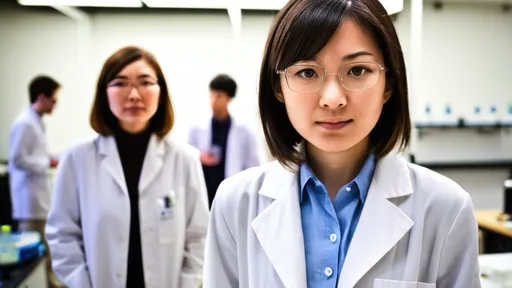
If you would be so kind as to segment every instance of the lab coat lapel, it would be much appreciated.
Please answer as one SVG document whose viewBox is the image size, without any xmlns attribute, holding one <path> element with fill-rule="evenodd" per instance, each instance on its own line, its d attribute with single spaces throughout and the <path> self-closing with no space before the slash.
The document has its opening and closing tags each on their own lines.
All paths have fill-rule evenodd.
<svg viewBox="0 0 512 288">
<path fill-rule="evenodd" d="M 117 183 L 124 193 L 128 194 L 128 192 L 123 170 L 120 158 L 114 137 L 110 136 L 107 137 L 99 136 L 98 140 L 98 146 L 100 155 L 104 157 L 101 164 L 108 172 L 115 181 Z"/>
<path fill-rule="evenodd" d="M 273 169 L 269 171 L 265 180 L 262 185 L 259 194 L 275 200 L 258 216 L 254 219 L 251 225 L 262 247 L 280 278 L 286 288 L 307 288 L 304 246 L 301 219 L 297 173 L 292 173 L 286 170 L 280 165 L 276 163 Z"/>
<path fill-rule="evenodd" d="M 357 283 L 387 252 L 391 250 L 404 235 L 410 230 L 414 223 L 401 209 L 387 199 L 405 196 L 412 193 L 412 186 L 408 168 L 404 159 L 395 155 L 390 155 L 380 160 L 377 164 L 373 179 L 359 222 L 350 245 L 341 273 L 338 285 L 339 288 L 354 287 Z"/>
<path fill-rule="evenodd" d="M 236 128 L 233 118 L 231 118 L 232 120 L 231 126 L 228 132 L 226 152 L 226 159 L 225 172 L 226 178 L 231 176 L 235 174 L 241 170 L 238 165 L 237 161 L 241 161 L 243 160 L 236 156 L 241 154 L 236 150 L 242 148 L 240 144 L 239 139 L 238 131 Z"/>
<path fill-rule="evenodd" d="M 139 193 L 143 193 L 149 185 L 155 178 L 160 170 L 162 169 L 163 163 L 163 157 L 165 153 L 165 149 L 164 142 L 166 140 L 159 139 L 156 135 L 152 135 L 149 141 L 142 169 L 139 184 Z"/>
<path fill-rule="evenodd" d="M 202 131 L 201 135 L 198 135 L 197 139 L 199 139 L 199 143 L 198 143 L 200 151 L 207 151 L 211 149 L 212 141 L 212 118 L 210 117 L 202 124 L 204 125 Z"/>
</svg>

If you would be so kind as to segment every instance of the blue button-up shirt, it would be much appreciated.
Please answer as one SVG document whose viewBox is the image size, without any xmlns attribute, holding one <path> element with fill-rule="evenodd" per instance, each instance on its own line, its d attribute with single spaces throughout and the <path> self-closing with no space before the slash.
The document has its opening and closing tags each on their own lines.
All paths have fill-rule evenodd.
<svg viewBox="0 0 512 288">
<path fill-rule="evenodd" d="M 307 163 L 303 163 L 300 168 L 300 182 L 301 216 L 304 239 L 307 276 L 307 287 L 336 287 L 350 243 L 359 220 L 368 192 L 375 168 L 375 158 L 372 153 L 367 159 L 357 177 L 339 190 L 333 204 L 325 187 L 316 177 Z"/>
</svg>

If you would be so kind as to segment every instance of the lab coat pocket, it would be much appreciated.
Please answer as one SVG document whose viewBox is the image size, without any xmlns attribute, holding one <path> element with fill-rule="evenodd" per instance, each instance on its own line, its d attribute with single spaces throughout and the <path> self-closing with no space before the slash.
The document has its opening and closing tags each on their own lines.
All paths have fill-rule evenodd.
<svg viewBox="0 0 512 288">
<path fill-rule="evenodd" d="M 163 195 L 158 201 L 158 218 L 159 240 L 161 244 L 167 244 L 173 242 L 176 236 L 174 232 L 175 232 L 175 222 L 174 220 L 177 208 L 176 203 L 177 201 L 175 192 L 172 189 L 169 194 Z"/>
<path fill-rule="evenodd" d="M 375 279 L 374 282 L 374 288 L 435 288 L 437 284 L 433 283 L 426 283 L 422 282 L 406 281 L 390 280 L 384 279 Z"/>
<path fill-rule="evenodd" d="M 168 214 L 173 212 L 172 211 L 169 211 L 165 212 L 161 212 L 158 218 L 158 226 L 159 240 L 160 244 L 168 244 L 172 242 L 173 242 L 174 237 L 173 232 L 173 222 L 171 216 L 173 216 Z M 161 215 L 165 213 L 167 213 L 167 215 Z"/>
</svg>

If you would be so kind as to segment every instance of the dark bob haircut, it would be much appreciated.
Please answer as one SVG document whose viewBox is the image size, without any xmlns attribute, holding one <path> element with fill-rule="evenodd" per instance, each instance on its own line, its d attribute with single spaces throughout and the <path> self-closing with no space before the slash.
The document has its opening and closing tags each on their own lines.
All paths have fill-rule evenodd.
<svg viewBox="0 0 512 288">
<path fill-rule="evenodd" d="M 108 104 L 107 93 L 107 85 L 128 65 L 139 60 L 144 60 L 155 71 L 160 89 L 159 105 L 155 115 L 151 118 L 149 126 L 151 132 L 162 138 L 171 130 L 174 124 L 174 113 L 169 94 L 168 87 L 161 68 L 153 55 L 143 49 L 136 47 L 126 47 L 121 49 L 108 58 L 105 63 L 100 74 L 97 84 L 95 96 L 90 117 L 90 123 L 92 128 L 99 134 L 105 136 L 112 135 L 119 126 L 119 121 L 111 111 Z"/>
<path fill-rule="evenodd" d="M 391 19 L 384 8 L 378 0 L 291 0 L 277 15 L 268 37 L 260 73 L 259 88 L 259 103 L 260 115 L 266 140 L 271 153 L 279 162 L 288 167 L 292 164 L 298 164 L 304 160 L 303 154 L 295 148 L 303 141 L 302 136 L 295 130 L 287 116 L 285 105 L 276 97 L 281 93 L 280 78 L 275 70 L 283 70 L 297 62 L 312 59 L 324 48 L 345 19 L 351 19 L 370 32 L 384 56 L 385 65 L 389 70 L 386 74 L 386 89 L 391 92 L 391 97 L 384 105 L 380 118 L 370 134 L 370 148 L 375 154 L 377 158 L 381 158 L 398 146 L 401 150 L 406 147 L 410 139 L 411 127 L 408 104 L 408 94 L 406 73 L 404 59 L 398 37 Z"/>
</svg>

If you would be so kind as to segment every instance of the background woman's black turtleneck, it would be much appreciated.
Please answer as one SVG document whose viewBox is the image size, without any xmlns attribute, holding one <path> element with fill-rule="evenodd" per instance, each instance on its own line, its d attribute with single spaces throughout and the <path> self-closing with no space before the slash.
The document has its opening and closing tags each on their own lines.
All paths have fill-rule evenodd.
<svg viewBox="0 0 512 288">
<path fill-rule="evenodd" d="M 141 174 L 143 164 L 151 134 L 148 129 L 140 134 L 131 134 L 120 129 L 115 134 L 116 143 L 119 153 L 127 187 L 130 200 L 131 215 L 130 220 L 130 230 L 126 287 L 134 287 L 141 288 L 145 287 L 142 254 L 139 215 L 139 193 L 138 186 Z"/>
</svg>

